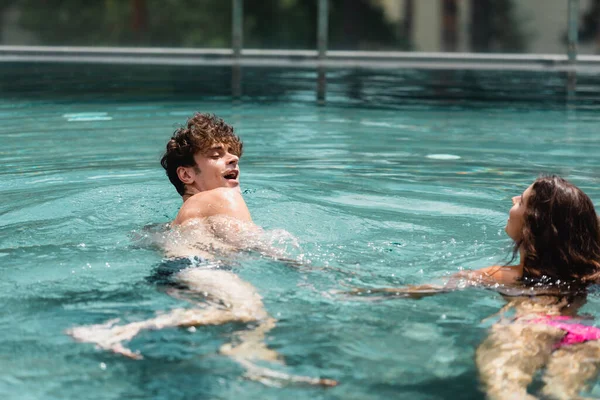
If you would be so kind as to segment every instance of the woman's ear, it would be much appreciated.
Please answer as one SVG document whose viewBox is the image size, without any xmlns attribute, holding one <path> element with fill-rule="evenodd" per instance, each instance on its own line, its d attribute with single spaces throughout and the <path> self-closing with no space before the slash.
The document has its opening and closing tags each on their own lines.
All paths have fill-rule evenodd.
<svg viewBox="0 0 600 400">
<path fill-rule="evenodd" d="M 193 167 L 187 167 L 179 166 L 176 171 L 179 179 L 185 184 L 191 184 L 194 182 L 195 178 L 195 172 Z"/>
</svg>

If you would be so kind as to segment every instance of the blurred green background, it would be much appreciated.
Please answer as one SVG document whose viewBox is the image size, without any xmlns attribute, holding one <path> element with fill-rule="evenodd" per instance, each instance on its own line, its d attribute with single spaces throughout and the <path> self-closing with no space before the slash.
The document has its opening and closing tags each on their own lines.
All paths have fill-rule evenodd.
<svg viewBox="0 0 600 400">
<path fill-rule="evenodd" d="M 329 31 L 329 48 L 339 50 L 465 51 L 470 52 L 566 53 L 566 40 L 568 0 L 330 0 Z M 47 0 L 1 0 L 0 5 L 0 45 L 58 45 L 222 48 L 231 47 L 232 0 Z M 317 0 L 244 0 L 244 47 L 267 49 L 312 49 L 316 47 Z M 580 53 L 598 53 L 600 46 L 600 0 L 580 0 Z"/>
</svg>

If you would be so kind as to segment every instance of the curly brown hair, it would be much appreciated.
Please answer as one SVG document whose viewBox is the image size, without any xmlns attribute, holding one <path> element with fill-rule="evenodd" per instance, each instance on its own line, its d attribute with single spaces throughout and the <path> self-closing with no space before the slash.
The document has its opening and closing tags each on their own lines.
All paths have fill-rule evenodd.
<svg viewBox="0 0 600 400">
<path fill-rule="evenodd" d="M 522 247 L 524 260 L 520 260 L 523 266 L 523 279 L 531 283 L 540 282 L 572 284 L 582 284 L 595 283 L 600 280 L 600 231 L 598 218 L 592 202 L 586 194 L 574 185 L 562 178 L 553 175 L 540 177 L 533 183 L 531 193 L 527 200 L 521 241 L 515 243 L 513 257 Z"/>
<path fill-rule="evenodd" d="M 243 144 L 240 138 L 234 134 L 234 129 L 220 118 L 210 114 L 196 113 L 193 117 L 189 118 L 184 126 L 175 131 L 166 146 L 166 150 L 161 159 L 161 165 L 165 170 L 170 181 L 175 187 L 178 193 L 183 196 L 185 189 L 185 185 L 179 178 L 177 174 L 177 170 L 179 166 L 190 167 L 197 165 L 194 159 L 195 154 L 206 152 L 215 144 L 219 143 L 229 147 L 232 154 L 241 157 L 243 148 Z"/>
</svg>

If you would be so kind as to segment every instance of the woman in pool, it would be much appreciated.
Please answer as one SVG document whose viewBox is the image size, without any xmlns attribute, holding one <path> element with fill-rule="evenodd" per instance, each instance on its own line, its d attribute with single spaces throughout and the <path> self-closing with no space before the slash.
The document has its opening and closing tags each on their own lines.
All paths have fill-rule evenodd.
<svg viewBox="0 0 600 400">
<path fill-rule="evenodd" d="M 418 298 L 425 295 L 475 285 L 493 286 L 508 297 L 509 302 L 500 312 L 501 317 L 508 310 L 514 311 L 510 317 L 502 317 L 492 327 L 488 336 L 476 351 L 476 364 L 489 399 L 514 399 L 535 398 L 526 392 L 537 370 L 545 366 L 543 396 L 554 399 L 576 399 L 587 382 L 597 374 L 600 363 L 600 329 L 584 324 L 577 311 L 585 302 L 586 286 L 600 281 L 600 231 L 598 219 L 590 198 L 574 185 L 557 176 L 545 176 L 539 178 L 519 196 L 514 197 L 505 231 L 514 242 L 514 256 L 520 255 L 520 263 L 516 265 L 497 266 L 456 274 L 443 286 L 422 285 L 398 289 L 378 289 L 370 292 L 386 292 L 402 296 Z"/>
</svg>

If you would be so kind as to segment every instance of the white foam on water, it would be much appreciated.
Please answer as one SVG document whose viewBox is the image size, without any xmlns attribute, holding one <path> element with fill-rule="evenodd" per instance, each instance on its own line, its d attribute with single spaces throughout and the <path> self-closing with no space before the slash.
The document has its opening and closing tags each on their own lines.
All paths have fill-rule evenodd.
<svg viewBox="0 0 600 400">
<path fill-rule="evenodd" d="M 64 181 L 64 178 L 51 177 L 49 178 L 45 178 L 32 181 L 29 182 L 29 184 L 43 183 L 62 182 Z"/>
<path fill-rule="evenodd" d="M 426 158 L 440 160 L 457 160 L 461 158 L 461 157 L 457 155 L 447 154 L 430 154 L 426 156 Z"/>
<path fill-rule="evenodd" d="M 112 120 L 113 118 L 109 116 L 107 112 L 87 112 L 83 113 L 69 113 L 61 115 L 69 122 L 97 121 L 103 121 Z"/>
<path fill-rule="evenodd" d="M 154 110 L 159 108 L 158 106 L 152 105 L 135 105 L 133 106 L 125 106 L 117 107 L 117 110 L 122 111 L 128 111 L 147 110 Z"/>
<path fill-rule="evenodd" d="M 92 121 L 106 121 L 114 119 L 111 117 L 79 117 L 77 118 L 70 118 L 66 120 L 69 122 L 73 122 Z"/>
<path fill-rule="evenodd" d="M 377 121 L 361 120 L 359 123 L 362 125 L 370 126 L 385 127 L 393 127 L 393 125 L 387 122 L 381 121 Z"/>
<path fill-rule="evenodd" d="M 87 117 L 104 116 L 106 116 L 109 114 L 107 112 L 85 112 L 81 113 L 71 113 L 63 114 L 63 117 L 66 118 Z"/>
<path fill-rule="evenodd" d="M 279 229 L 263 230 L 250 223 L 245 223 L 230 217 L 220 215 L 207 218 L 202 220 L 198 219 L 190 221 L 183 226 L 171 226 L 165 223 L 149 225 L 134 234 L 134 240 L 138 246 L 147 247 L 160 247 L 168 257 L 190 257 L 197 256 L 204 260 L 212 260 L 216 262 L 215 267 L 220 262 L 229 262 L 228 257 L 234 256 L 240 251 L 252 251 L 271 258 L 282 259 L 292 262 L 302 262 L 304 255 L 299 253 L 301 249 L 297 238 L 287 231 Z M 236 232 L 235 236 L 230 234 L 235 226 Z"/>
</svg>

